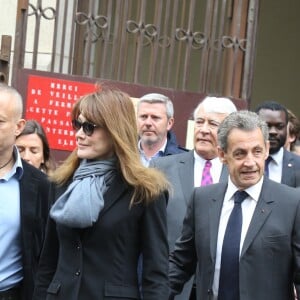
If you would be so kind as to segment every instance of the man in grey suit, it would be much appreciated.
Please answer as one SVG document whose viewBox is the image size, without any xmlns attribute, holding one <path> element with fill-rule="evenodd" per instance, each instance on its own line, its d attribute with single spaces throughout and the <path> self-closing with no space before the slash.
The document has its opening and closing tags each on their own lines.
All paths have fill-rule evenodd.
<svg viewBox="0 0 300 300">
<path fill-rule="evenodd" d="M 226 116 L 232 112 L 236 111 L 236 107 L 229 98 L 207 97 L 199 103 L 194 112 L 194 119 L 195 123 L 194 130 L 194 150 L 189 152 L 156 159 L 151 162 L 150 166 L 158 168 L 165 173 L 172 186 L 173 190 L 170 195 L 167 210 L 168 234 L 168 238 L 170 253 L 174 248 L 175 241 L 179 237 L 188 202 L 192 194 L 194 187 L 199 187 L 200 185 L 207 184 L 202 181 L 202 174 L 207 161 L 211 163 L 210 171 L 212 182 L 210 183 L 215 183 L 221 180 L 226 180 L 228 175 L 227 168 L 223 166 L 218 157 L 217 146 L 217 130 L 219 125 Z M 195 299 L 195 293 L 194 288 L 191 294 L 193 278 L 191 278 L 180 295 L 176 296 L 176 300 L 180 300 Z"/>
<path fill-rule="evenodd" d="M 296 171 L 300 169 L 300 156 L 286 150 L 284 147 L 287 138 L 288 126 L 288 112 L 286 108 L 278 102 L 272 101 L 266 101 L 260 105 L 255 109 L 256 113 L 260 115 L 266 122 L 269 128 L 270 155 L 269 162 L 267 167 L 269 172 L 268 173 L 269 178 L 275 181 L 294 187 L 298 187 L 300 183 L 300 174 Z"/>
<path fill-rule="evenodd" d="M 174 299 L 174 295 L 180 292 L 184 284 L 197 268 L 197 300 L 207 300 L 263 300 L 267 299 L 278 300 L 294 300 L 293 284 L 295 286 L 296 294 L 300 296 L 300 196 L 296 189 L 273 181 L 264 176 L 264 164 L 269 152 L 268 129 L 267 125 L 257 114 L 247 111 L 239 111 L 231 114 L 223 121 L 218 130 L 219 154 L 221 160 L 227 165 L 229 173 L 228 182 L 219 183 L 195 189 L 188 207 L 184 221 L 181 236 L 176 242 L 175 249 L 170 258 L 169 278 L 171 290 L 169 300 Z M 236 194 L 245 194 L 244 199 L 237 199 Z"/>
</svg>

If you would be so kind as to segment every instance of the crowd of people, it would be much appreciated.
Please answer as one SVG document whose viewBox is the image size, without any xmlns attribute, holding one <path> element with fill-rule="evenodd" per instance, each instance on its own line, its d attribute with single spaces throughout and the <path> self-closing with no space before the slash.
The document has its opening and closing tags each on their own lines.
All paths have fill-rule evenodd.
<svg viewBox="0 0 300 300">
<path fill-rule="evenodd" d="M 73 106 L 70 120 L 75 131 L 76 147 L 62 163 L 57 166 L 51 152 L 45 131 L 39 121 L 23 119 L 23 100 L 17 90 L 0 82 L 0 300 L 84 300 L 88 299 L 199 300 L 291 300 L 300 295 L 300 159 L 299 152 L 300 122 L 294 113 L 278 102 L 266 101 L 251 111 L 238 109 L 230 98 L 208 96 L 201 100 L 193 112 L 194 126 L 193 150 L 188 150 L 179 145 L 172 129 L 175 121 L 173 103 L 167 96 L 155 93 L 146 94 L 138 100 L 136 111 L 129 95 L 115 88 L 99 84 L 95 92 L 82 96 Z"/>
</svg>

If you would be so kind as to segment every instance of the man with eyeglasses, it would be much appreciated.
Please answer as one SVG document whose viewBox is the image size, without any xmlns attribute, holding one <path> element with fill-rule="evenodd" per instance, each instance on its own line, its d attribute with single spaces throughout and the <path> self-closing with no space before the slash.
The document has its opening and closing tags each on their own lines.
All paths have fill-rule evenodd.
<svg viewBox="0 0 300 300">
<path fill-rule="evenodd" d="M 167 211 L 169 251 L 173 251 L 176 239 L 179 237 L 188 202 L 192 194 L 194 187 L 197 187 L 226 180 L 228 176 L 227 168 L 222 164 L 218 157 L 217 142 L 217 131 L 220 124 L 227 115 L 237 110 L 234 104 L 229 98 L 207 96 L 203 101 L 199 103 L 194 112 L 194 119 L 195 123 L 194 130 L 194 150 L 173 156 L 160 158 L 153 160 L 149 165 L 161 169 L 166 175 L 172 186 L 173 190 L 170 196 Z M 176 300 L 196 299 L 195 292 L 195 287 L 191 291 L 193 279 L 191 279 L 185 286 L 181 294 L 175 297 Z"/>
</svg>

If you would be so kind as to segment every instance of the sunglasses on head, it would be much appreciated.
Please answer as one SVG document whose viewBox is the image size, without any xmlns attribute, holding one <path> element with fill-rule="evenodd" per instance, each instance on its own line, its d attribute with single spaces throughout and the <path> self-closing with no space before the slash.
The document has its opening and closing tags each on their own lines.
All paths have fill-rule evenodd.
<svg viewBox="0 0 300 300">
<path fill-rule="evenodd" d="M 92 123 L 85 121 L 86 122 L 82 122 L 76 119 L 75 119 L 73 120 L 72 121 L 72 126 L 75 131 L 79 131 L 82 127 L 84 133 L 88 136 L 90 136 L 94 133 L 94 129 L 98 127 L 99 126 Z"/>
</svg>

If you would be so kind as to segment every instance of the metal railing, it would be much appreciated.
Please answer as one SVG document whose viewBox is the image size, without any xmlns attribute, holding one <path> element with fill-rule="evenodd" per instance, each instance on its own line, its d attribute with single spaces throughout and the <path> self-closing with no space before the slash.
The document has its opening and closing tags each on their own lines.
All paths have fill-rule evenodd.
<svg viewBox="0 0 300 300">
<path fill-rule="evenodd" d="M 47 1 L 39 0 L 33 1 L 19 0 L 16 29 L 13 80 L 18 69 L 23 67 L 52 72 L 115 80 L 144 85 L 162 87 L 178 90 L 220 95 L 249 100 L 251 96 L 257 21 L 259 0 L 101 0 L 69 0 L 61 1 L 57 0 Z"/>
</svg>

